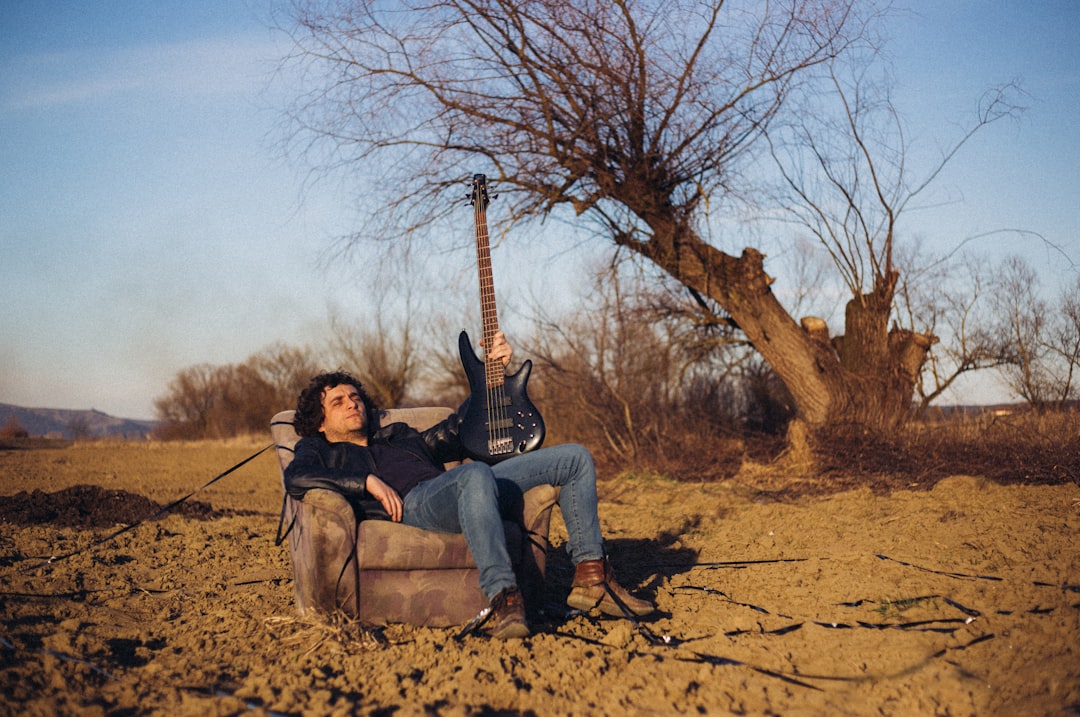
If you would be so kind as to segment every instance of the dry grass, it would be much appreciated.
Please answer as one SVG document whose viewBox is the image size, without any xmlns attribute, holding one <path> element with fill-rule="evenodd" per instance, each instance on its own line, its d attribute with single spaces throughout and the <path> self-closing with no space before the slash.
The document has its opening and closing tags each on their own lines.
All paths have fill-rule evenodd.
<svg viewBox="0 0 1080 717">
<path fill-rule="evenodd" d="M 696 435 L 670 436 L 672 449 L 633 458 L 633 463 L 600 454 L 597 463 L 603 474 L 654 472 L 684 482 L 713 482 L 731 480 L 756 488 L 763 498 L 789 500 L 804 495 L 824 495 L 864 486 L 882 495 L 900 489 L 931 489 L 940 479 L 953 475 L 978 475 L 1004 485 L 1057 485 L 1071 482 L 1080 485 L 1080 411 L 1041 413 L 1021 410 L 1006 414 L 978 413 L 931 421 L 913 421 L 890 435 L 875 435 L 840 426 L 805 437 L 812 451 L 792 451 L 783 437 L 750 433 L 742 437 Z"/>
<path fill-rule="evenodd" d="M 909 423 L 892 436 L 866 437 L 836 431 L 821 440 L 819 469 L 825 478 L 840 474 L 853 474 L 854 480 L 863 477 L 871 484 L 885 481 L 902 484 L 893 487 L 931 487 L 944 477 L 960 474 L 979 475 L 1003 485 L 1054 485 L 1072 482 L 1080 485 L 1080 412 L 1035 413 L 1029 410 L 1000 415 L 982 413 L 942 421 Z"/>
</svg>

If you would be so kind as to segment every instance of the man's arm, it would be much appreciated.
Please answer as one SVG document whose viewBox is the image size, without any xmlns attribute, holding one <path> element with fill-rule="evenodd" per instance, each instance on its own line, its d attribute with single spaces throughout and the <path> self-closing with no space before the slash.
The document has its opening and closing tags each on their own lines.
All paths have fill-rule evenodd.
<svg viewBox="0 0 1080 717">
<path fill-rule="evenodd" d="M 442 421 L 420 433 L 422 440 L 430 454 L 430 458 L 434 464 L 439 465 L 463 460 L 466 456 L 460 438 L 460 419 L 468 405 L 468 398 L 457 411 Z"/>
<path fill-rule="evenodd" d="M 394 522 L 401 522 L 403 502 L 397 492 L 374 474 L 374 462 L 366 448 L 347 444 L 331 444 L 319 438 L 304 438 L 296 444 L 294 459 L 285 470 L 284 479 L 287 494 L 301 500 L 308 490 L 317 488 L 330 490 L 341 494 L 352 502 L 375 498 Z"/>
<path fill-rule="evenodd" d="M 380 503 L 393 522 L 401 522 L 403 513 L 403 500 L 394 488 L 390 486 L 373 474 L 369 474 L 366 479 L 366 491 Z"/>
<path fill-rule="evenodd" d="M 292 497 L 300 499 L 310 489 L 318 488 L 331 490 L 342 494 L 348 498 L 359 500 L 367 498 L 366 481 L 374 466 L 369 455 L 365 463 L 362 454 L 350 455 L 319 438 L 303 438 L 296 444 L 294 458 L 284 471 L 285 491 Z"/>
</svg>

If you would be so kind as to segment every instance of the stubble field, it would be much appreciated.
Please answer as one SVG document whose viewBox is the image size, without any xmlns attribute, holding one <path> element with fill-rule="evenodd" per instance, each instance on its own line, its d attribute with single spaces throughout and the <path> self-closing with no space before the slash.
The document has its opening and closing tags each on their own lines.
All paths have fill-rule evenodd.
<svg viewBox="0 0 1080 717">
<path fill-rule="evenodd" d="M 274 546 L 281 492 L 275 458 L 268 451 L 166 514 L 94 546 L 94 542 L 186 495 L 262 447 L 258 441 L 173 444 L 94 443 L 0 451 L 0 712 L 7 714 L 197 715 L 274 714 L 480 715 L 769 714 L 798 715 L 1080 715 L 1080 486 L 999 485 L 976 476 L 956 476 L 887 493 L 860 489 L 781 501 L 763 496 L 746 470 L 720 483 L 686 484 L 655 477 L 600 476 L 600 516 L 610 551 L 624 585 L 656 599 L 661 615 L 640 624 L 564 613 L 560 606 L 571 579 L 557 518 L 544 615 L 525 641 L 499 642 L 449 629 L 365 626 L 296 618 L 287 546 Z"/>
</svg>

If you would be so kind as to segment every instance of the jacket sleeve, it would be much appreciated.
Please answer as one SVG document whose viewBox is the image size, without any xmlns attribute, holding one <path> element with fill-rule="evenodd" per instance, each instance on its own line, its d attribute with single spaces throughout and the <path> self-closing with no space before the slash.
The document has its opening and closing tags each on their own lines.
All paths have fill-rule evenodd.
<svg viewBox="0 0 1080 717">
<path fill-rule="evenodd" d="M 301 499 L 308 490 L 316 488 L 328 489 L 339 493 L 351 500 L 362 500 L 369 497 L 365 488 L 367 477 L 375 467 L 366 449 L 356 446 L 333 445 L 319 438 L 303 438 L 296 444 L 294 458 L 284 471 L 285 490 L 292 497 Z"/>
<path fill-rule="evenodd" d="M 459 461 L 465 458 L 464 448 L 460 438 L 460 416 L 464 414 L 460 408 L 458 413 L 452 414 L 441 422 L 421 433 L 424 442 L 436 462 L 442 464 Z"/>
</svg>

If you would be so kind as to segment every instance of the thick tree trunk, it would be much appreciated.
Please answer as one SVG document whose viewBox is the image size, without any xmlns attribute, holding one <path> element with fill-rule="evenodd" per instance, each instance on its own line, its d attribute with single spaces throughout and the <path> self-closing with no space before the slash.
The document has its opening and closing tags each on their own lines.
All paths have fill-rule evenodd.
<svg viewBox="0 0 1080 717">
<path fill-rule="evenodd" d="M 848 303 L 845 313 L 845 334 L 834 341 L 840 366 L 855 404 L 842 418 L 851 423 L 879 430 L 888 430 L 899 424 L 909 413 L 916 380 L 934 338 L 888 325 L 897 276 L 894 272 L 882 278 L 870 293 L 854 297 Z"/>
<path fill-rule="evenodd" d="M 846 335 L 830 341 L 819 325 L 812 332 L 803 329 L 778 302 L 770 287 L 773 280 L 763 270 L 764 255 L 749 247 L 737 258 L 719 251 L 688 231 L 671 231 L 675 222 L 649 223 L 654 230 L 661 229 L 647 242 L 625 242 L 685 285 L 713 299 L 728 312 L 758 352 L 782 380 L 793 397 L 798 416 L 813 430 L 832 424 L 852 424 L 876 431 L 888 430 L 904 420 L 908 412 L 916 378 L 933 338 L 898 329 L 888 329 L 895 275 L 887 277 L 869 294 L 852 298 L 846 309 Z M 678 241 L 661 241 L 665 237 L 678 236 Z"/>
</svg>

